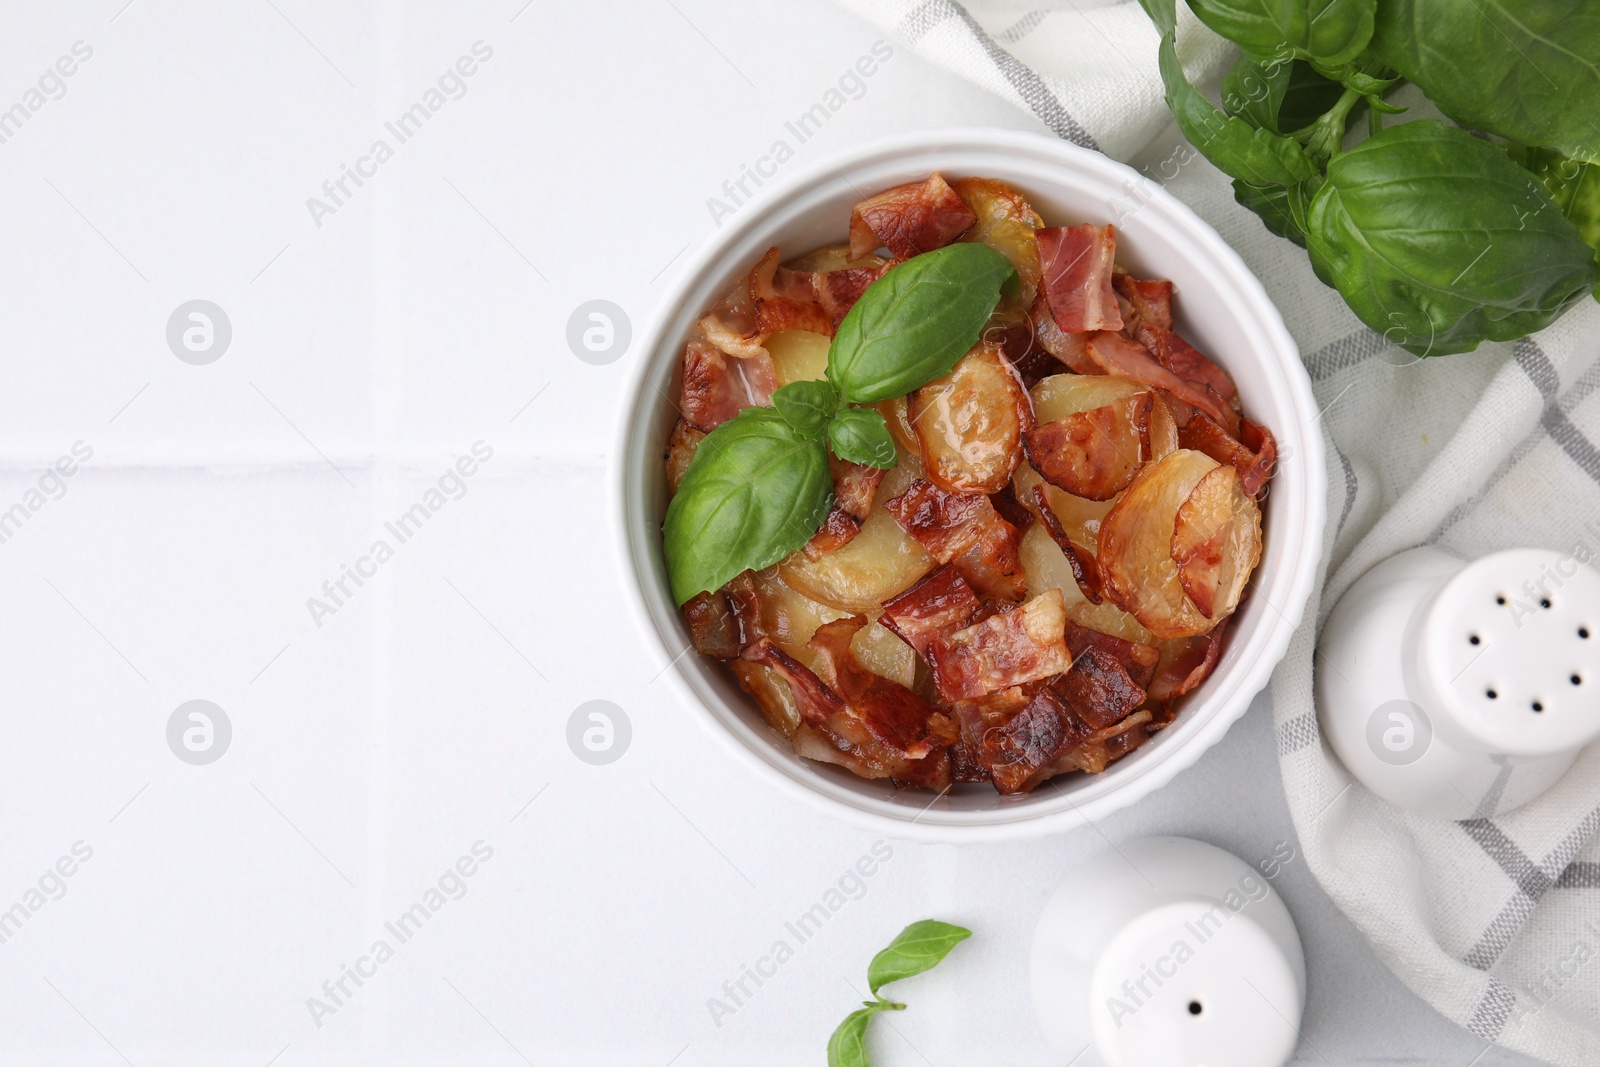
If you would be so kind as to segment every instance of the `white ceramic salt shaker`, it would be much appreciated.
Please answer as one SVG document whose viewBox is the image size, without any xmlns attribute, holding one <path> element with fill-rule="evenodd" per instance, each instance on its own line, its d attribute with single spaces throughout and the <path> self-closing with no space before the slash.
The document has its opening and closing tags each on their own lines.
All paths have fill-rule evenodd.
<svg viewBox="0 0 1600 1067">
<path fill-rule="evenodd" d="M 1576 555 L 1538 549 L 1513 549 L 1468 562 L 1435 547 L 1423 547 L 1406 551 L 1374 567 L 1347 590 L 1324 626 L 1315 665 L 1317 700 L 1322 731 L 1349 771 L 1374 794 L 1409 810 L 1452 821 L 1506 813 L 1543 793 L 1570 767 L 1581 749 L 1600 738 L 1600 575 Z"/>
<path fill-rule="evenodd" d="M 1033 938 L 1030 981 L 1038 1019 L 1060 1063 L 1086 1067 L 1282 1067 L 1296 1048 L 1306 989 L 1303 951 L 1293 920 L 1264 875 L 1226 851 L 1188 838 L 1154 837 L 1123 844 L 1077 870 L 1047 904 Z"/>
</svg>

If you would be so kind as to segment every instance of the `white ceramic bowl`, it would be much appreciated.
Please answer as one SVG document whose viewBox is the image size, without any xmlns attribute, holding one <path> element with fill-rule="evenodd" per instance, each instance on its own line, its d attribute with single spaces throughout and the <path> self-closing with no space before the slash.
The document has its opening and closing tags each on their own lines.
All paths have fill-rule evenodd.
<svg viewBox="0 0 1600 1067">
<path fill-rule="evenodd" d="M 1144 797 L 1197 760 L 1244 711 L 1285 652 L 1312 586 L 1324 521 L 1326 482 L 1316 405 L 1295 344 L 1258 281 L 1215 231 L 1158 185 L 1107 157 L 1045 136 L 998 130 L 939 130 L 881 140 L 836 157 L 743 207 L 680 274 L 641 340 L 622 399 L 611 487 L 623 582 L 649 643 L 685 707 L 769 783 L 814 803 L 825 812 L 886 835 L 927 841 L 982 842 L 1032 837 L 1073 828 Z M 669 593 L 659 529 L 668 499 L 661 455 L 674 418 L 682 346 L 694 320 L 773 243 L 790 255 L 845 239 L 851 208 L 861 197 L 932 173 L 1000 178 L 1020 189 L 1049 224 L 1116 222 L 1119 261 L 1140 276 L 1169 278 L 1176 284 L 1178 329 L 1235 377 L 1246 412 L 1276 434 L 1282 459 L 1265 506 L 1265 550 L 1249 597 L 1233 622 L 1224 653 L 1212 676 L 1189 697 L 1174 725 L 1099 776 L 1065 775 L 1025 796 L 1002 797 L 987 785 L 960 787 L 940 799 L 802 759 L 765 722 L 725 666 L 688 651 L 689 637 Z"/>
</svg>

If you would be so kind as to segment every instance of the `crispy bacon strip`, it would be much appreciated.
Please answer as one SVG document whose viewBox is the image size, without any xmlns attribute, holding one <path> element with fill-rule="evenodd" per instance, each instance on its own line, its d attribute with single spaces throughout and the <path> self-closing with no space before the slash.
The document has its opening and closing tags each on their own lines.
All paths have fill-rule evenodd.
<svg viewBox="0 0 1600 1067">
<path fill-rule="evenodd" d="M 1237 387 L 1231 377 L 1219 366 L 1192 346 L 1180 335 L 1168 328 L 1147 323 L 1140 326 L 1135 333 L 1138 341 L 1158 362 L 1179 377 L 1199 389 L 1209 389 L 1231 405 L 1237 402 Z"/>
<path fill-rule="evenodd" d="M 1136 684 L 1117 657 L 1109 652 L 1091 645 L 1073 660 L 1072 668 L 1050 687 L 1074 713 L 1094 730 L 1099 730 L 1119 722 L 1142 704 L 1146 697 L 1145 689 Z"/>
<path fill-rule="evenodd" d="M 684 604 L 681 610 L 690 633 L 691 643 L 699 653 L 723 660 L 729 660 L 739 656 L 742 646 L 739 623 L 728 601 L 720 591 L 699 593 Z"/>
<path fill-rule="evenodd" d="M 879 741 L 909 758 L 921 758 L 943 744 L 937 736 L 930 736 L 931 720 L 936 710 L 903 685 L 875 674 L 860 665 L 851 647 L 855 634 L 869 623 L 865 616 L 856 615 L 820 626 L 807 645 L 818 653 L 818 673 L 833 690 L 844 697 L 854 714 Z"/>
<path fill-rule="evenodd" d="M 1071 494 L 1095 501 L 1109 500 L 1129 484 L 1138 471 L 1148 449 L 1152 393 L 1144 392 L 1098 408 L 1072 413 L 1064 418 L 1040 425 L 1024 434 L 1024 446 L 1029 462 L 1045 480 Z"/>
<path fill-rule="evenodd" d="M 997 789 L 1004 794 L 1027 792 L 1041 779 L 1041 774 L 1064 753 L 1089 737 L 1094 730 L 1050 687 L 1038 691 L 1024 708 L 1002 726 L 985 730 L 978 752 L 978 760 L 988 771 Z"/>
<path fill-rule="evenodd" d="M 676 493 L 691 463 L 699 442 L 705 437 L 704 433 L 696 429 L 681 417 L 675 424 L 667 442 L 667 449 L 663 458 L 665 463 L 668 482 L 669 493 Z"/>
<path fill-rule="evenodd" d="M 1076 665 L 1088 650 L 1093 649 L 1112 656 L 1120 663 L 1132 682 L 1142 689 L 1147 689 L 1152 682 L 1161 653 L 1156 646 L 1130 641 L 1083 626 L 1069 619 L 1066 626 L 1065 638 Z"/>
<path fill-rule="evenodd" d="M 830 454 L 829 459 L 834 487 L 833 503 L 821 526 L 804 547 L 807 558 L 816 559 L 847 544 L 856 537 L 870 513 L 877 489 L 887 471 L 838 459 Z"/>
<path fill-rule="evenodd" d="M 1166 390 L 1185 403 L 1204 412 L 1225 425 L 1232 411 L 1216 393 L 1196 387 L 1157 362 L 1144 347 L 1117 333 L 1102 331 L 1091 335 L 1085 342 L 1085 355 L 1104 373 L 1117 375 Z"/>
<path fill-rule="evenodd" d="M 1042 286 L 1055 322 L 1067 333 L 1122 329 L 1123 322 L 1112 284 L 1116 240 L 1115 227 L 1084 224 L 1071 227 L 1050 227 L 1037 230 L 1036 235 L 1043 273 Z"/>
<path fill-rule="evenodd" d="M 979 619 L 984 609 L 972 588 L 956 567 L 946 565 L 938 568 L 910 588 L 884 604 L 879 622 L 926 659 L 928 647 L 935 639 L 962 629 Z"/>
<path fill-rule="evenodd" d="M 832 716 L 846 707 L 844 700 L 812 671 L 763 636 L 742 652 L 742 659 L 771 668 L 788 684 L 793 694 L 802 720 L 814 726 L 823 724 Z"/>
<path fill-rule="evenodd" d="M 1055 359 L 1076 373 L 1089 374 L 1102 374 L 1106 372 L 1089 358 L 1083 346 L 1090 334 L 1085 333 L 1067 333 L 1055 322 L 1045 297 L 1042 292 L 1035 300 L 1030 310 L 1030 321 L 1035 341 Z"/>
<path fill-rule="evenodd" d="M 776 387 L 775 369 L 764 349 L 756 356 L 736 358 L 720 350 L 698 333 L 689 340 L 684 352 L 680 404 L 683 419 L 695 429 L 707 433 L 735 416 L 745 407 L 769 405 L 771 394 Z"/>
<path fill-rule="evenodd" d="M 901 494 L 884 505 L 909 535 L 941 563 L 954 563 L 968 581 L 984 595 L 1019 601 L 1025 593 L 1026 579 L 1019 553 L 1020 536 L 1017 529 L 1000 516 L 986 495 L 949 493 L 924 479 L 917 479 Z"/>
<path fill-rule="evenodd" d="M 780 266 L 776 272 L 775 286 L 781 291 L 796 295 L 802 293 L 828 316 L 829 328 L 817 331 L 831 335 L 868 286 L 887 272 L 891 264 L 869 257 L 880 264 L 876 266 L 851 267 L 815 272 L 793 271 Z"/>
<path fill-rule="evenodd" d="M 1062 551 L 1073 573 L 1078 586 L 1086 600 L 1093 604 L 1102 603 L 1103 589 L 1095 553 L 1077 547 L 1069 538 L 1059 519 L 1051 508 L 1047 487 L 1042 484 L 1034 485 L 1033 493 L 1038 512 L 1046 531 Z"/>
<path fill-rule="evenodd" d="M 1169 330 L 1173 327 L 1172 302 L 1174 287 L 1170 280 L 1142 280 L 1118 271 L 1112 278 L 1113 289 L 1126 305 L 1122 314 L 1125 329 L 1136 336 L 1139 327 L 1149 325 Z"/>
<path fill-rule="evenodd" d="M 1149 700 L 1159 702 L 1170 701 L 1191 691 L 1201 684 L 1214 669 L 1223 647 L 1223 635 L 1229 624 L 1229 619 L 1225 619 L 1206 635 L 1189 639 L 1188 646 L 1173 660 L 1164 667 L 1148 687 Z"/>
<path fill-rule="evenodd" d="M 1071 658 L 1064 640 L 1065 608 L 1060 589 L 1052 589 L 1014 608 L 935 640 L 928 646 L 928 659 L 938 691 L 948 701 L 970 700 L 997 690 L 1061 673 L 1070 667 Z"/>
<path fill-rule="evenodd" d="M 939 173 L 934 173 L 926 181 L 894 187 L 860 202 L 854 208 L 850 222 L 850 256 L 857 260 L 883 245 L 901 260 L 948 245 L 973 225 L 978 218 Z"/>
<path fill-rule="evenodd" d="M 1181 447 L 1200 451 L 1220 463 L 1232 466 L 1240 472 L 1242 490 L 1249 496 L 1256 497 L 1272 475 L 1278 459 L 1275 438 L 1266 427 L 1244 418 L 1240 424 L 1240 439 L 1236 439 L 1219 424 L 1198 411 L 1188 424 L 1179 429 L 1178 438 Z"/>
</svg>

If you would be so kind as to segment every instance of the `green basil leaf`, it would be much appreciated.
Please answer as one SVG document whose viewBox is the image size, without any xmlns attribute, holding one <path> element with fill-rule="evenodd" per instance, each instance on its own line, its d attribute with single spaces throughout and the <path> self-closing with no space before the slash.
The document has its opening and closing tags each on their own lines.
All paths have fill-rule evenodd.
<svg viewBox="0 0 1600 1067">
<path fill-rule="evenodd" d="M 1175 0 L 1139 0 L 1141 6 L 1156 28 L 1158 33 L 1164 36 L 1175 33 L 1176 23 L 1176 7 Z"/>
<path fill-rule="evenodd" d="M 865 1046 L 865 1037 L 868 1024 L 873 1016 L 881 1009 L 874 1007 L 865 1007 L 852 1013 L 836 1028 L 827 1045 L 828 1067 L 869 1067 Z"/>
<path fill-rule="evenodd" d="M 935 920 L 923 920 L 909 925 L 883 950 L 874 957 L 869 966 L 868 976 L 870 990 L 875 996 L 883 985 L 927 971 L 940 963 L 956 944 L 971 936 L 970 930 Z"/>
<path fill-rule="evenodd" d="M 1585 242 L 1593 248 L 1600 249 L 1600 164 L 1580 162 L 1550 149 L 1525 147 L 1514 145 L 1509 147 L 1513 159 L 1538 178 L 1568 219 L 1575 225 Z"/>
<path fill-rule="evenodd" d="M 1364 50 L 1373 33 L 1376 0 L 1188 0 L 1196 16 L 1211 29 L 1238 44 L 1248 54 L 1263 57 L 1292 57 L 1313 60 L 1328 68 L 1349 64 Z"/>
<path fill-rule="evenodd" d="M 998 301 L 1002 287 L 1016 272 L 1003 254 L 981 243 L 963 242 L 918 255 L 896 266 L 870 285 L 843 319 L 830 346 L 827 375 L 849 402 L 870 403 L 901 396 L 947 373 L 977 341 Z"/>
<path fill-rule="evenodd" d="M 1160 44 L 1159 63 L 1167 100 L 1182 133 L 1207 159 L 1230 176 L 1256 186 L 1291 185 L 1311 177 L 1318 172 L 1298 143 L 1220 111 L 1187 80 L 1176 54 L 1173 35 L 1169 33 Z"/>
<path fill-rule="evenodd" d="M 1511 340 L 1548 326 L 1600 280 L 1594 254 L 1533 175 L 1514 164 L 1503 149 L 1461 130 L 1429 119 L 1390 127 L 1331 161 L 1325 182 L 1312 196 L 1307 213 L 1307 248 L 1319 277 L 1337 288 L 1362 321 L 1417 356 L 1470 351 L 1484 340 Z"/>
<path fill-rule="evenodd" d="M 1525 144 L 1550 146 L 1586 162 L 1600 162 L 1600 8 L 1591 0 L 1383 0 L 1370 49 L 1379 57 L 1421 88 L 1431 101 L 1456 122 Z"/>
<path fill-rule="evenodd" d="M 1309 126 L 1325 113 L 1334 107 L 1341 97 L 1343 88 L 1339 80 L 1326 77 L 1305 61 L 1297 60 L 1291 64 L 1291 74 L 1278 115 L 1277 131 L 1286 134 Z M 1350 113 L 1352 118 L 1360 114 L 1365 102 L 1356 104 Z"/>
<path fill-rule="evenodd" d="M 827 437 L 835 455 L 844 460 L 880 469 L 892 469 L 898 462 L 897 453 L 883 416 L 872 408 L 851 407 L 840 411 L 827 428 Z"/>
<path fill-rule="evenodd" d="M 793 382 L 774 391 L 772 395 L 773 406 L 789 425 L 806 437 L 816 437 L 820 435 L 839 406 L 838 390 L 827 380 L 803 380 Z"/>
<path fill-rule="evenodd" d="M 1236 179 L 1233 183 L 1236 200 L 1259 216 L 1268 230 L 1278 236 L 1286 238 L 1303 247 L 1306 243 L 1305 235 L 1295 218 L 1290 203 L 1291 187 L 1279 186 L 1253 186 Z"/>
<path fill-rule="evenodd" d="M 663 546 L 673 594 L 679 606 L 699 592 L 716 590 L 744 570 L 766 568 L 802 546 L 819 527 L 830 505 L 832 483 L 826 447 L 821 440 L 804 437 L 771 408 L 748 408 L 701 440 L 680 486 L 668 507 L 663 526 Z"/>
<path fill-rule="evenodd" d="M 1231 66 L 1222 83 L 1222 106 L 1227 114 L 1241 118 L 1255 126 L 1275 133 L 1280 132 L 1278 117 L 1291 78 L 1293 63 L 1279 59 L 1262 62 L 1244 54 Z"/>
</svg>

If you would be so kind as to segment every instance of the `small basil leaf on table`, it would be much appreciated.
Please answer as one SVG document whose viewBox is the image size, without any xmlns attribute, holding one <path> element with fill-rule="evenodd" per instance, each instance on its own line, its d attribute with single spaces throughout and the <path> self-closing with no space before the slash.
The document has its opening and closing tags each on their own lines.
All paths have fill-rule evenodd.
<svg viewBox="0 0 1600 1067">
<path fill-rule="evenodd" d="M 874 1007 L 864 1007 L 853 1012 L 837 1027 L 830 1039 L 827 1047 L 828 1067 L 868 1067 L 868 1060 L 865 1048 L 865 1038 L 868 1022 L 880 1009 Z"/>
<path fill-rule="evenodd" d="M 1167 101 L 1182 133 L 1206 158 L 1231 177 L 1256 186 L 1291 185 L 1316 175 L 1316 168 L 1296 141 L 1256 127 L 1243 119 L 1228 115 L 1217 108 L 1188 81 L 1176 54 L 1173 35 L 1169 33 L 1162 40 L 1158 55 Z"/>
<path fill-rule="evenodd" d="M 1337 67 L 1351 62 L 1362 52 L 1373 34 L 1376 0 L 1190 0 L 1190 6 L 1205 25 L 1239 45 L 1246 53 L 1261 57 L 1283 56 L 1287 52 L 1296 57 L 1314 60 L 1326 67 Z"/>
<path fill-rule="evenodd" d="M 827 375 L 849 402 L 868 403 L 899 397 L 947 373 L 977 341 L 998 301 L 1002 287 L 1016 272 L 1004 255 L 979 242 L 955 244 L 919 255 L 896 266 L 870 285 L 843 319 L 830 346 Z"/>
<path fill-rule="evenodd" d="M 1307 213 L 1307 247 L 1317 275 L 1338 290 L 1362 321 L 1416 355 L 1440 355 L 1473 350 L 1483 340 L 1511 340 L 1546 327 L 1600 281 L 1594 253 L 1531 173 L 1514 164 L 1502 147 L 1429 119 L 1390 127 L 1332 160 L 1324 183 L 1311 198 Z"/>
<path fill-rule="evenodd" d="M 923 920 L 906 927 L 890 945 L 876 955 L 868 966 L 869 989 L 875 996 L 883 985 L 927 971 L 940 963 L 956 944 L 972 935 L 970 930 L 935 920 Z"/>
<path fill-rule="evenodd" d="M 828 441 L 834 453 L 841 459 L 879 469 L 891 469 L 897 464 L 897 453 L 883 416 L 874 409 L 853 407 L 841 410 L 827 428 Z"/>
<path fill-rule="evenodd" d="M 827 380 L 804 380 L 793 382 L 774 391 L 772 395 L 773 405 L 786 422 L 804 436 L 815 437 L 820 435 L 839 406 L 838 391 Z"/>
<path fill-rule="evenodd" d="M 1592 0 L 1385 0 L 1380 6 L 1370 51 L 1423 90 L 1430 100 L 1456 122 L 1525 144 L 1547 145 L 1586 162 L 1600 162 L 1600 12 Z"/>
<path fill-rule="evenodd" d="M 669 504 L 663 526 L 663 546 L 673 594 L 679 606 L 698 593 L 717 589 L 744 570 L 766 568 L 804 545 L 819 526 L 830 504 L 832 483 L 826 445 L 819 439 L 803 436 L 772 408 L 749 408 L 711 432 L 699 444 L 678 491 Z"/>
</svg>

